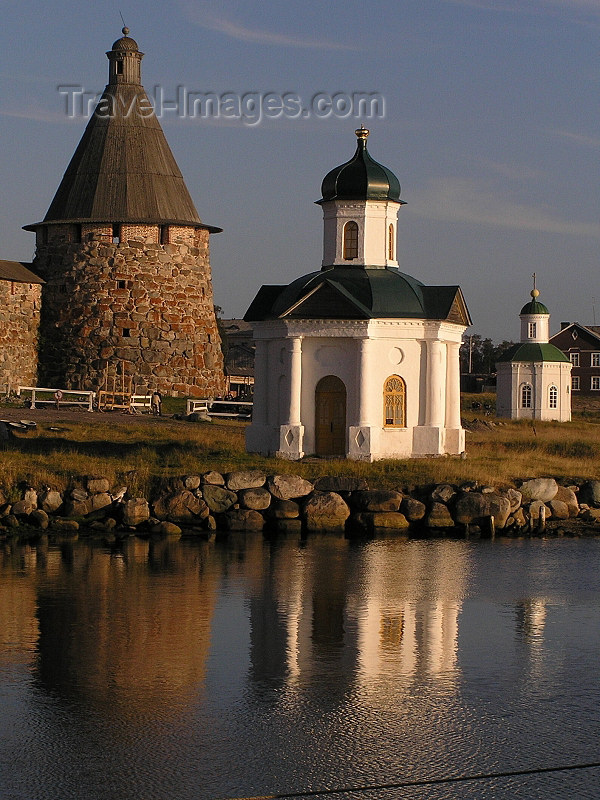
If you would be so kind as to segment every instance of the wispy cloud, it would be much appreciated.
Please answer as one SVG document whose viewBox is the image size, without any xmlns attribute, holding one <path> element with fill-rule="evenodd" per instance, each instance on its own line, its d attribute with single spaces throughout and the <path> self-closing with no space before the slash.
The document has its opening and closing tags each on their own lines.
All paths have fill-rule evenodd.
<svg viewBox="0 0 600 800">
<path fill-rule="evenodd" d="M 442 0 L 448 4 L 464 6 L 494 12 L 512 12 L 522 14 L 536 15 L 545 14 L 570 16 L 574 22 L 597 25 L 600 21 L 600 0 L 526 0 L 526 3 L 522 0 Z"/>
<path fill-rule="evenodd" d="M 0 115 L 8 117 L 42 122 L 61 123 L 71 123 L 78 120 L 81 125 L 81 117 L 69 116 L 63 112 L 54 112 L 31 108 L 32 109 L 14 110 L 1 110 Z"/>
<path fill-rule="evenodd" d="M 600 137 L 594 137 L 576 133 L 570 131 L 557 129 L 551 132 L 555 134 L 555 135 L 576 144 L 596 149 L 600 148 Z"/>
<path fill-rule="evenodd" d="M 314 49 L 344 50 L 355 49 L 355 46 L 329 40 L 306 38 L 259 28 L 249 27 L 221 13 L 215 13 L 205 2 L 193 2 L 189 0 L 184 0 L 182 5 L 189 20 L 201 27 L 221 33 L 226 36 L 245 42 L 275 46 Z"/>
<path fill-rule="evenodd" d="M 441 221 L 500 227 L 505 229 L 575 236 L 585 236 L 600 237 L 600 225 L 588 222 L 570 221 L 555 215 L 552 208 L 544 206 L 537 207 L 511 201 L 505 192 L 494 191 L 471 180 L 459 178 L 444 178 L 433 182 L 411 205 L 412 210 L 421 215 Z"/>
</svg>

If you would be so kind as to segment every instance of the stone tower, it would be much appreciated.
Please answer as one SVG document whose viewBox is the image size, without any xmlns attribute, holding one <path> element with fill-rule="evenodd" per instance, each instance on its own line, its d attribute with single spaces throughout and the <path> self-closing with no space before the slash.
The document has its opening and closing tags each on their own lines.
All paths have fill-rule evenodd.
<svg viewBox="0 0 600 800">
<path fill-rule="evenodd" d="M 159 388 L 163 393 L 213 397 L 224 392 L 223 360 L 214 309 L 209 252 L 209 234 L 222 230 L 202 223 L 141 82 L 141 51 L 125 29 L 108 54 L 110 78 L 43 221 L 24 227 L 36 232 L 36 253 L 33 268 L 44 280 L 40 329 L 39 378 L 41 385 L 91 389 L 100 387 L 109 371 L 131 375 L 137 393 Z"/>
</svg>

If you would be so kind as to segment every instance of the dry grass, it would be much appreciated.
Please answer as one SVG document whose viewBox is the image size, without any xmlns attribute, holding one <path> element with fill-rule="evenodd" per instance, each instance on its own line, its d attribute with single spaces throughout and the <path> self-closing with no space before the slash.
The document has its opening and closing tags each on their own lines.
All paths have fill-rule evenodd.
<svg viewBox="0 0 600 800">
<path fill-rule="evenodd" d="M 239 469 L 258 468 L 268 473 L 294 472 L 309 478 L 332 474 L 366 477 L 371 486 L 401 488 L 419 484 L 473 480 L 495 485 L 511 485 L 519 478 L 551 475 L 565 483 L 578 483 L 585 479 L 600 478 L 600 413 L 588 413 L 567 424 L 519 422 L 498 423 L 493 416 L 471 411 L 471 398 L 465 397 L 465 419 L 470 422 L 477 416 L 486 423 L 494 423 L 489 427 L 467 432 L 467 459 L 452 457 L 415 460 L 384 460 L 372 464 L 337 460 L 307 459 L 298 464 L 246 454 L 244 448 L 244 422 L 197 424 L 165 419 L 137 421 L 135 417 L 114 425 L 108 416 L 67 414 L 58 422 L 38 424 L 37 429 L 4 446 L 0 454 L 0 485 L 8 489 L 23 481 L 37 487 L 46 486 L 64 489 L 72 479 L 86 475 L 103 475 L 114 485 L 125 485 L 144 495 L 157 478 L 201 473 L 212 469 L 223 472 Z"/>
</svg>

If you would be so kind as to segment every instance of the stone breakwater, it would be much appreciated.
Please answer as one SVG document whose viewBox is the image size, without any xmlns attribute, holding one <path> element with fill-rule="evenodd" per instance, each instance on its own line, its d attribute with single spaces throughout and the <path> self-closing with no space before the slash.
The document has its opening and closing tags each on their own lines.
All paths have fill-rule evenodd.
<svg viewBox="0 0 600 800">
<path fill-rule="evenodd" d="M 600 534 L 600 481 L 588 481 L 580 486 L 560 486 L 553 477 L 524 480 L 518 488 L 500 489 L 470 481 L 461 485 L 437 484 L 399 491 L 368 488 L 366 480 L 349 477 L 320 477 L 312 482 L 296 475 L 270 475 L 254 469 L 223 474 L 214 471 L 159 481 L 150 497 L 140 497 L 126 486 L 111 487 L 106 477 L 83 477 L 65 491 L 24 486 L 10 490 L 0 489 L 0 537 L 31 534 L 39 530 L 75 536 L 79 531 L 115 535 L 208 535 L 215 531 L 264 531 L 278 533 L 343 532 L 349 535 L 371 535 L 383 532 L 408 535 L 493 536 L 497 534 L 510 536 L 539 535 L 548 531 L 557 534 Z"/>
</svg>

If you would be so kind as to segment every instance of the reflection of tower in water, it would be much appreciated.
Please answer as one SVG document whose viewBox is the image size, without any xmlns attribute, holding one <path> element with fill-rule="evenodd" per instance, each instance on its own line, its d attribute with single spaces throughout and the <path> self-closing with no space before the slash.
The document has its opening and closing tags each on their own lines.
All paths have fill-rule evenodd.
<svg viewBox="0 0 600 800">
<path fill-rule="evenodd" d="M 210 628 L 216 590 L 216 578 L 204 573 L 201 547 L 185 548 L 165 542 L 152 543 L 133 538 L 122 553 L 110 553 L 92 547 L 78 546 L 48 553 L 48 570 L 38 581 L 38 678 L 47 691 L 78 701 L 92 702 L 107 717 L 118 717 L 121 723 L 137 725 L 159 712 L 162 716 L 178 712 L 203 683 L 210 641 Z"/>
</svg>

